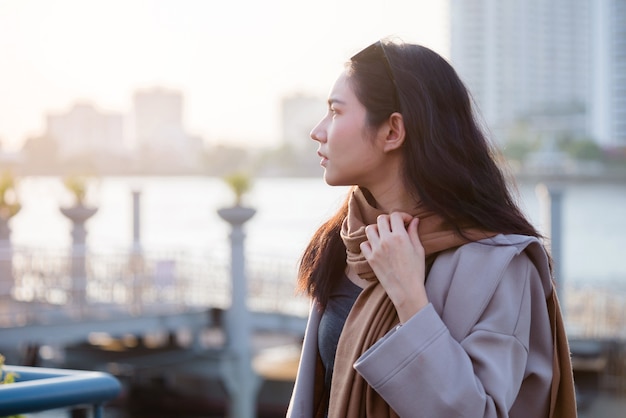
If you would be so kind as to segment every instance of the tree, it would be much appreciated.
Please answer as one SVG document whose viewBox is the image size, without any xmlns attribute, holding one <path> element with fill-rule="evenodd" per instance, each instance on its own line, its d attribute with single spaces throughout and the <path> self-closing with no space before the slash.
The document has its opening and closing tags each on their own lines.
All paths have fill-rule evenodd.
<svg viewBox="0 0 626 418">
<path fill-rule="evenodd" d="M 12 173 L 6 170 L 0 177 L 0 218 L 7 220 L 16 215 L 22 207 L 18 200 L 16 190 L 16 181 Z"/>
<path fill-rule="evenodd" d="M 559 148 L 575 159 L 582 160 L 603 160 L 603 152 L 599 145 L 593 141 L 588 139 L 580 139 L 564 138 L 559 143 Z"/>
<path fill-rule="evenodd" d="M 224 177 L 224 180 L 229 186 L 235 195 L 235 206 L 241 206 L 242 197 L 251 187 L 251 177 L 247 173 L 241 172 L 236 172 Z"/>
</svg>

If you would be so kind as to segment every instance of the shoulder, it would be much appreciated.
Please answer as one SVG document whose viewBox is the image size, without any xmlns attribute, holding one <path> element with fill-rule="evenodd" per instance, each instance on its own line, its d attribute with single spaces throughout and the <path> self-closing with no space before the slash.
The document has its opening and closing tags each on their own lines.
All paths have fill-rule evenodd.
<svg viewBox="0 0 626 418">
<path fill-rule="evenodd" d="M 509 234 L 500 234 L 493 237 L 469 243 L 443 253 L 438 256 L 436 262 L 441 265 L 447 264 L 449 268 L 455 268 L 461 266 L 465 269 L 472 269 L 482 270 L 487 269 L 494 270 L 505 269 L 515 257 L 527 258 L 537 269 L 541 275 L 550 276 L 549 258 L 543 245 L 538 238 L 530 236 Z"/>
<path fill-rule="evenodd" d="M 459 254 L 470 253 L 499 258 L 516 255 L 521 253 L 530 247 L 535 246 L 543 247 L 538 238 L 524 235 L 506 234 L 499 234 L 494 237 L 468 243 L 447 252 Z"/>
<path fill-rule="evenodd" d="M 532 265 L 537 271 L 543 283 L 546 296 L 550 293 L 552 287 L 551 280 L 551 273 L 549 257 L 543 244 L 538 238 L 530 236 L 510 234 L 500 234 L 491 238 L 469 243 L 460 247 L 456 250 L 459 256 L 465 254 L 465 257 L 460 257 L 457 259 L 467 261 L 468 255 L 476 258 L 476 264 L 482 264 L 484 267 L 492 270 L 496 276 L 503 274 L 505 270 L 521 266 L 525 268 L 523 260 Z"/>
<path fill-rule="evenodd" d="M 537 238 L 519 235 L 498 235 L 492 238 L 466 244 L 457 248 L 440 254 L 435 261 L 427 281 L 427 289 L 430 300 L 443 317 L 458 316 L 459 311 L 466 313 L 458 318 L 459 326 L 454 328 L 462 335 L 467 332 L 468 320 L 479 316 L 489 303 L 503 281 L 521 282 L 531 277 L 541 283 L 535 283 L 543 288 L 545 295 L 549 295 L 552 288 L 548 256 L 542 244 Z"/>
<path fill-rule="evenodd" d="M 548 255 L 542 243 L 538 238 L 530 236 L 509 234 L 500 234 L 490 238 L 468 243 L 456 248 L 442 253 L 438 255 L 433 266 L 433 273 L 440 271 L 445 275 L 451 276 L 457 273 L 464 273 L 463 276 L 467 276 L 472 272 L 481 273 L 482 278 L 476 280 L 482 281 L 483 287 L 489 285 L 487 277 L 496 282 L 503 275 L 504 271 L 524 263 L 517 262 L 512 265 L 512 261 L 522 259 L 531 264 L 538 272 L 544 282 L 545 294 L 549 294 L 551 287 L 551 275 Z"/>
</svg>

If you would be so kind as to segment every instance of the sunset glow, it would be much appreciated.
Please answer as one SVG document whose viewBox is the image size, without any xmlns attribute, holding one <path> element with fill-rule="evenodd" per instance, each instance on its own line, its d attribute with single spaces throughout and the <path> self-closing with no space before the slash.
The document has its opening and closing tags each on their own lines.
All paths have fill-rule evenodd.
<svg viewBox="0 0 626 418">
<path fill-rule="evenodd" d="M 18 148 L 27 137 L 43 133 L 46 113 L 67 111 L 77 102 L 87 102 L 104 111 L 128 112 L 136 89 L 158 86 L 182 91 L 185 102 L 185 122 L 190 132 L 203 137 L 207 143 L 236 142 L 270 147 L 280 140 L 278 107 L 281 97 L 296 91 L 325 96 L 345 60 L 358 49 L 381 37 L 393 36 L 427 45 L 444 55 L 448 54 L 447 0 L 392 1 L 322 0 L 314 2 L 236 0 L 227 2 L 206 1 L 74 0 L 5 0 L 0 2 L 0 138 L 6 150 Z"/>
</svg>

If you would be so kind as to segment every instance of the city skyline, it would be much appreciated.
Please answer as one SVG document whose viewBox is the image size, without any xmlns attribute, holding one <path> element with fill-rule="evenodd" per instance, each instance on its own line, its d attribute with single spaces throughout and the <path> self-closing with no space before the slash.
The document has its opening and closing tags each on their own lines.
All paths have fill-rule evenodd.
<svg viewBox="0 0 626 418">
<path fill-rule="evenodd" d="M 278 145 L 281 140 L 280 104 L 283 97 L 296 93 L 325 96 L 350 55 L 381 37 L 394 36 L 406 41 L 421 43 L 448 56 L 448 1 L 320 1 L 312 5 L 280 0 L 261 2 L 242 0 L 219 4 L 208 1 L 92 1 L 62 0 L 54 2 L 6 0 L 0 3 L 0 50 L 4 58 L 0 72 L 0 140 L 7 151 L 17 150 L 27 138 L 43 134 L 46 114 L 67 112 L 77 102 L 89 102 L 106 112 L 128 113 L 132 106 L 132 91 L 157 87 L 178 90 L 185 96 L 184 123 L 191 135 L 200 136 L 210 145 L 221 143 L 264 147 Z"/>
</svg>

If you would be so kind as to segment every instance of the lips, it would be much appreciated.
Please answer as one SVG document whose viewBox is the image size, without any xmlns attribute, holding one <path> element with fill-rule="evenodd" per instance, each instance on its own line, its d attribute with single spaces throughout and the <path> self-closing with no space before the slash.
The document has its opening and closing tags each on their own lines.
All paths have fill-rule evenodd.
<svg viewBox="0 0 626 418">
<path fill-rule="evenodd" d="M 327 161 L 328 163 L 328 158 L 324 155 L 319 152 L 318 151 L 317 155 L 321 158 L 320 165 L 324 167 L 326 167 Z"/>
</svg>

